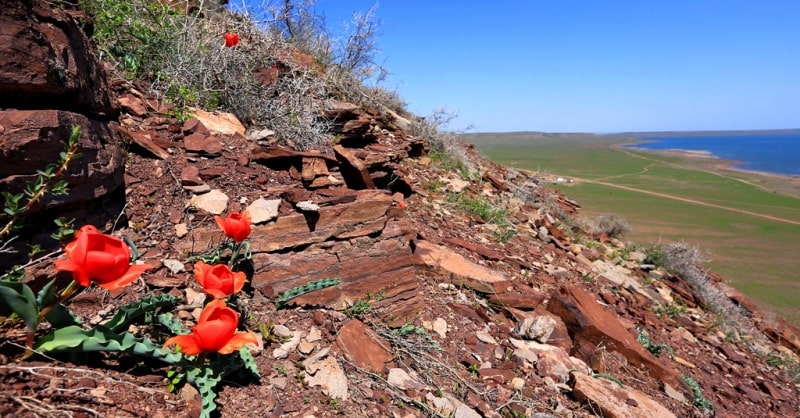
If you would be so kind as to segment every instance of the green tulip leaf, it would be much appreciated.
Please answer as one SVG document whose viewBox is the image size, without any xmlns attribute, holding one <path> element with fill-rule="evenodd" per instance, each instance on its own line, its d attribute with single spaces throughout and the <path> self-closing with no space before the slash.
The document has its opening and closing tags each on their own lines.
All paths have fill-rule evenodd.
<svg viewBox="0 0 800 418">
<path fill-rule="evenodd" d="M 76 315 L 63 305 L 56 305 L 45 315 L 45 319 L 49 322 L 56 328 L 61 328 L 73 325 L 80 326 L 81 322 L 79 318 Z M 55 303 L 58 298 L 54 289 L 55 279 L 54 279 L 49 282 L 37 293 L 36 299 L 39 307 L 44 307 Z"/>
<path fill-rule="evenodd" d="M 200 418 L 209 418 L 214 410 L 215 411 L 217 406 L 215 400 L 216 396 L 215 389 L 216 385 L 221 381 L 222 377 L 217 371 L 210 367 L 193 367 L 187 371 L 186 376 L 187 382 L 193 385 L 197 389 L 201 396 L 201 400 L 202 408 Z"/>
<path fill-rule="evenodd" d="M 22 318 L 29 333 L 35 332 L 38 326 L 39 318 L 39 306 L 36 298 L 30 287 L 23 283 L 17 282 L 0 281 L 0 303 Z"/>
<path fill-rule="evenodd" d="M 162 325 L 166 327 L 172 334 L 179 335 L 184 335 L 189 333 L 189 331 L 183 328 L 183 326 L 180 320 L 174 318 L 171 313 L 163 313 L 156 316 L 156 320 Z"/>
<path fill-rule="evenodd" d="M 248 347 L 242 347 L 238 352 L 239 356 L 243 363 L 246 370 L 247 370 L 255 376 L 259 378 L 261 377 L 258 369 L 254 359 Z"/>
<path fill-rule="evenodd" d="M 62 328 L 70 326 L 80 326 L 81 322 L 80 318 L 63 305 L 60 304 L 55 306 L 52 310 L 45 315 L 45 319 L 52 324 L 53 328 Z"/>
<path fill-rule="evenodd" d="M 282 308 L 288 301 L 301 295 L 329 287 L 337 285 L 340 283 L 340 279 L 336 278 L 329 278 L 316 281 L 312 281 L 300 286 L 291 289 L 285 292 L 276 300 L 275 304 L 277 309 Z"/>
<path fill-rule="evenodd" d="M 36 298 L 37 306 L 43 307 L 48 305 L 56 301 L 58 297 L 54 289 L 55 279 L 53 279 L 44 286 L 37 294 Z"/>
<path fill-rule="evenodd" d="M 119 332 L 127 328 L 130 323 L 142 316 L 148 314 L 152 314 L 156 309 L 164 307 L 171 307 L 177 304 L 181 299 L 176 296 L 165 294 L 158 295 L 148 295 L 137 301 L 125 305 L 119 308 L 114 316 L 103 325 L 114 332 Z"/>
<path fill-rule="evenodd" d="M 77 326 L 69 326 L 57 330 L 43 337 L 34 345 L 34 349 L 42 353 L 55 352 L 86 352 L 109 351 L 124 352 L 130 354 L 157 359 L 170 364 L 176 364 L 182 360 L 183 355 L 166 350 L 160 345 L 155 344 L 147 337 L 136 337 L 127 332 L 118 334 L 103 326 L 98 326 L 89 330 L 85 330 Z"/>
</svg>

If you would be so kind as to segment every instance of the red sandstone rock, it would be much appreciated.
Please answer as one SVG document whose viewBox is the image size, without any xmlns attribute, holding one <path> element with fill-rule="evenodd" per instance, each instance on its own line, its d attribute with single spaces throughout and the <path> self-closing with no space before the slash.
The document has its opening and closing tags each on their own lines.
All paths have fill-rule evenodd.
<svg viewBox="0 0 800 418">
<path fill-rule="evenodd" d="M 618 318 L 599 304 L 592 295 L 577 287 L 566 287 L 560 289 L 559 293 L 552 298 L 548 306 L 549 311 L 561 317 L 567 327 L 575 343 L 573 354 L 587 361 L 592 353 L 590 350 L 601 345 L 612 351 L 618 352 L 634 365 L 646 367 L 654 377 L 666 383 L 676 386 L 679 380 L 677 371 L 672 367 L 667 366 L 656 358 L 639 343 L 629 330 L 622 326 Z"/>
<path fill-rule="evenodd" d="M 354 363 L 359 367 L 367 369 L 375 373 L 383 373 L 386 364 L 392 360 L 393 356 L 390 351 L 392 346 L 374 331 L 358 320 L 354 319 L 345 323 L 340 329 L 336 339 L 336 346 L 348 360 Z"/>
<path fill-rule="evenodd" d="M 352 189 L 370 189 L 374 188 L 373 182 L 369 172 L 362 161 L 355 156 L 350 150 L 339 145 L 333 147 L 335 155 L 341 164 L 341 172 L 348 187 Z"/>
<path fill-rule="evenodd" d="M 421 264 L 426 265 L 442 273 L 455 284 L 464 285 L 478 291 L 491 294 L 505 292 L 510 284 L 508 278 L 502 273 L 474 263 L 445 247 L 436 245 L 426 241 L 416 241 L 415 255 L 419 258 Z"/>
<path fill-rule="evenodd" d="M 655 418 L 672 418 L 676 416 L 663 406 L 643 393 L 633 388 L 624 388 L 611 380 L 591 377 L 582 373 L 572 373 L 573 394 L 578 400 L 589 403 L 594 408 L 599 409 L 603 417 L 612 418 L 638 418 L 642 417 Z"/>
</svg>

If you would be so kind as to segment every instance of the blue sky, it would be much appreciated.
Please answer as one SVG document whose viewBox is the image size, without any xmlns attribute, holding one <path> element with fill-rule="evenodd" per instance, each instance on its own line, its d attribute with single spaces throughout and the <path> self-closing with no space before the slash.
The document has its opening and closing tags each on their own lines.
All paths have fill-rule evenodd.
<svg viewBox="0 0 800 418">
<path fill-rule="evenodd" d="M 800 1 L 678 0 L 594 1 L 590 0 L 496 1 L 385 0 L 378 3 L 377 16 L 381 21 L 377 60 L 392 73 L 385 86 L 398 90 L 412 112 L 423 116 L 442 106 L 459 113 L 449 128 L 460 130 L 472 125 L 471 132 L 507 131 L 594 132 L 800 128 Z M 333 32 L 340 30 L 354 11 L 367 11 L 376 1 L 319 0 L 315 6 Z"/>
</svg>

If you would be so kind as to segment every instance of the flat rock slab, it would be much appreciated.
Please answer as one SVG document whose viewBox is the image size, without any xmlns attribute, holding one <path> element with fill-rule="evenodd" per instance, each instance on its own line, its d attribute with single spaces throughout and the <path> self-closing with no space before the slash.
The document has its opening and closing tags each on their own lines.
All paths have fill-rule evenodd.
<svg viewBox="0 0 800 418">
<path fill-rule="evenodd" d="M 415 253 L 420 263 L 446 274 L 456 285 L 463 285 L 480 292 L 492 294 L 505 292 L 510 284 L 508 279 L 504 274 L 477 264 L 443 246 L 437 245 L 427 241 L 415 241 L 416 248 Z"/>
<path fill-rule="evenodd" d="M 192 116 L 198 120 L 208 131 L 214 134 L 225 135 L 232 135 L 237 134 L 244 136 L 245 134 L 245 129 L 241 122 L 232 113 L 217 112 L 213 113 L 198 109 L 192 109 L 191 112 Z"/>
<path fill-rule="evenodd" d="M 323 207 L 319 211 L 312 213 L 296 213 L 278 217 L 276 221 L 253 227 L 250 238 L 251 250 L 254 254 L 283 251 L 344 237 L 364 236 L 381 232 L 386 222 L 386 213 L 392 204 L 392 197 L 380 191 L 373 190 L 355 191 L 355 198 L 352 202 Z M 213 247 L 223 240 L 222 231 L 215 227 L 193 229 L 191 238 L 180 243 L 180 251 L 202 252 Z"/>
<path fill-rule="evenodd" d="M 253 286 L 269 297 L 274 298 L 291 289 L 309 282 L 329 278 L 337 278 L 341 281 L 338 286 L 321 289 L 293 299 L 288 304 L 310 307 L 324 307 L 341 310 L 362 300 L 367 301 L 378 312 L 386 313 L 385 318 L 395 321 L 403 321 L 416 315 L 422 308 L 421 300 L 417 297 L 418 285 L 414 260 L 408 245 L 401 237 L 392 239 L 368 241 L 358 247 L 344 241 L 326 249 L 309 248 L 299 253 L 292 252 L 276 254 L 254 254 L 253 260 L 256 270 L 253 279 Z M 371 300 L 367 295 L 373 295 Z"/>
<path fill-rule="evenodd" d="M 337 335 L 336 342 L 336 347 L 347 359 L 355 364 L 359 367 L 367 369 L 375 373 L 383 373 L 385 365 L 393 359 L 391 351 L 391 345 L 373 330 L 358 320 L 354 319 L 344 324 Z"/>
<path fill-rule="evenodd" d="M 565 323 L 574 342 L 575 346 L 572 351 L 576 356 L 588 361 L 594 348 L 602 345 L 621 354 L 632 364 L 645 367 L 657 378 L 666 383 L 678 385 L 678 374 L 675 368 L 664 362 L 664 358 L 656 358 L 639 343 L 629 330 L 624 327 L 617 316 L 600 305 L 594 297 L 581 288 L 571 286 L 560 289 L 558 294 L 554 295 L 548 305 L 548 310 L 561 318 Z"/>
<path fill-rule="evenodd" d="M 642 417 L 657 418 L 673 418 L 677 416 L 662 405 L 636 389 L 630 388 L 624 388 L 611 380 L 600 378 L 595 378 L 579 372 L 572 372 L 571 377 L 574 397 L 580 401 L 589 403 L 595 408 L 599 409 L 603 417 L 612 418 L 638 418 Z"/>
</svg>

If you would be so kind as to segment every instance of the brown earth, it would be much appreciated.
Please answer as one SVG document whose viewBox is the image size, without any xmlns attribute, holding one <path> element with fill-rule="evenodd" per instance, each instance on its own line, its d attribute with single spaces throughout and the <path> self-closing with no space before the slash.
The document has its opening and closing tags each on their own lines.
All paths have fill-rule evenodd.
<svg viewBox="0 0 800 418">
<path fill-rule="evenodd" d="M 253 260 L 245 265 L 249 283 L 237 301 L 247 328 L 256 332 L 264 343 L 252 349 L 261 379 L 232 375 L 220 384 L 217 401 L 220 416 L 334 416 L 579 417 L 704 416 L 698 391 L 715 407 L 717 416 L 799 416 L 800 388 L 788 375 L 800 352 L 800 333 L 780 320 L 770 321 L 739 293 L 721 283 L 716 286 L 743 308 L 748 320 L 742 330 L 720 329 L 716 314 L 702 310 L 702 301 L 680 277 L 643 265 L 644 255 L 627 249 L 620 242 L 570 229 L 567 221 L 578 205 L 531 177 L 490 163 L 465 146 L 473 177 L 468 180 L 432 161 L 427 138 L 417 137 L 398 116 L 344 103 L 333 104 L 325 116 L 337 119 L 341 142 L 329 149 L 301 152 L 277 146 L 273 137 L 251 138 L 234 117 L 199 112 L 184 124 L 168 117 L 126 81 L 110 78 L 112 103 L 122 109 L 116 130 L 125 141 L 124 185 L 115 192 L 116 213 L 91 212 L 99 229 L 133 240 L 143 261 L 153 267 L 139 281 L 117 292 L 91 288 L 72 298 L 67 305 L 88 324 L 104 320 L 120 306 L 149 294 L 169 293 L 186 299 L 174 312 L 188 329 L 196 319 L 198 287 L 186 257 L 204 251 L 222 239 L 212 216 L 248 209 L 258 214 L 250 240 Z M 74 416 L 141 417 L 197 416 L 200 406 L 196 391 L 187 384 L 177 394 L 166 391 L 166 366 L 154 361 L 118 355 L 55 354 L 21 361 L 25 334 L 18 320 L 0 322 L 0 413 L 4 416 Z M 450 192 L 506 210 L 504 217 L 513 234 L 453 201 Z M 335 276 L 340 284 L 294 298 L 286 307 L 276 308 L 276 297 L 295 286 Z M 28 282 L 36 288 L 55 276 L 51 257 L 28 267 Z M 152 325 L 141 324 L 129 331 L 161 341 L 167 337 Z M 637 338 L 646 334 L 651 342 L 649 351 Z M 6 143 L 10 130 L 0 129 L 0 144 Z M 697 382 L 696 389 L 686 383 L 685 375 Z M 36 336 L 48 333 L 43 324 Z M 8 105 L 3 112 L 21 111 Z"/>
</svg>

